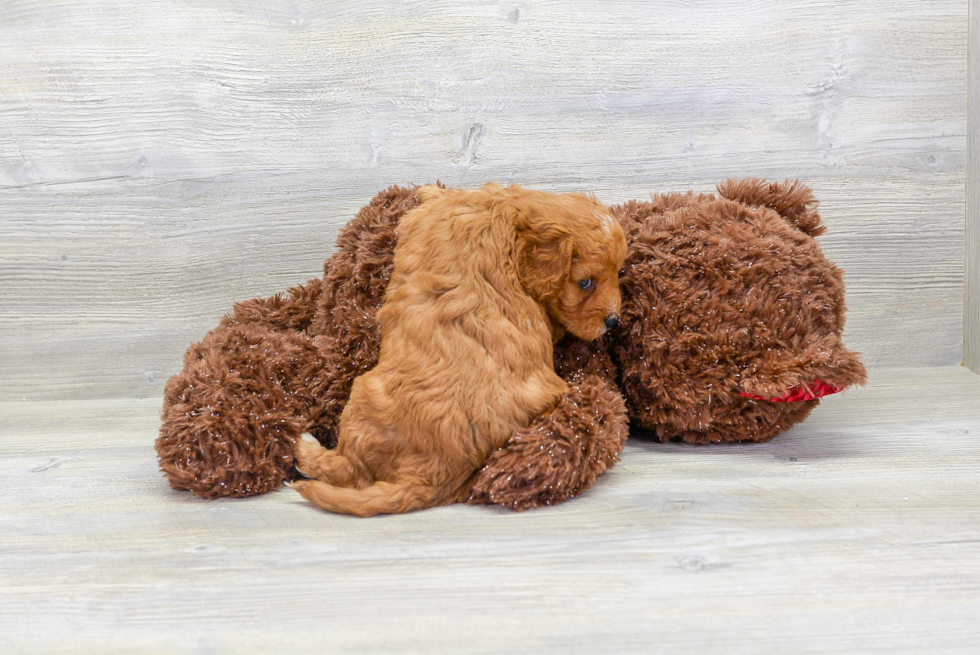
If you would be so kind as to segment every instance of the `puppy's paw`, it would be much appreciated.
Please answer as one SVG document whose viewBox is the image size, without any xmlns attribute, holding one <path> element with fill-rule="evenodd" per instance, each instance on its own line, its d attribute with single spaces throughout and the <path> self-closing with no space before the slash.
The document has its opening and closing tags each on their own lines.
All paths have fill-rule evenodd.
<svg viewBox="0 0 980 655">
<path fill-rule="evenodd" d="M 319 442 L 309 433 L 304 432 L 296 443 L 294 450 L 294 467 L 301 475 L 308 478 L 311 477 L 309 473 L 310 469 L 308 465 L 323 449 Z"/>
<path fill-rule="evenodd" d="M 304 487 L 308 484 L 308 480 L 294 480 L 285 483 L 286 487 L 287 487 L 291 490 L 296 492 L 303 496 Z"/>
</svg>

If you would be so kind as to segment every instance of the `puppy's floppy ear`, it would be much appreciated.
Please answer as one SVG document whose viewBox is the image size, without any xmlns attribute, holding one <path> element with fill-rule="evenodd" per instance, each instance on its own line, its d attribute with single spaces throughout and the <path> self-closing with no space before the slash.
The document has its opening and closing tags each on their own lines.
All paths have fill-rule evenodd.
<svg viewBox="0 0 980 655">
<path fill-rule="evenodd" d="M 540 216 L 522 217 L 517 220 L 516 247 L 516 263 L 521 284 L 536 300 L 543 301 L 557 294 L 570 271 L 574 252 L 574 245 L 570 230 L 565 226 Z"/>
</svg>

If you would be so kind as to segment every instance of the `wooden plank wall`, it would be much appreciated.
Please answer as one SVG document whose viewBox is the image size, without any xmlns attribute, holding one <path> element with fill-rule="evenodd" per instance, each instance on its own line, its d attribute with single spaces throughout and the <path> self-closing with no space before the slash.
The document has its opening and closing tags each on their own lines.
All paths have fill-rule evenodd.
<svg viewBox="0 0 980 655">
<path fill-rule="evenodd" d="M 847 273 L 850 313 L 848 339 L 872 367 L 955 365 L 962 360 L 967 68 L 967 2 L 963 0 L 821 0 L 393 1 L 329 2 L 224 0 L 207 3 L 19 0 L 0 4 L 0 399 L 44 399 L 158 395 L 189 342 L 201 337 L 235 301 L 274 292 L 317 275 L 339 227 L 377 190 L 393 183 L 433 181 L 472 187 L 492 178 L 553 190 L 591 190 L 609 204 L 663 190 L 708 189 L 727 176 L 801 177 L 816 188 L 830 230 L 821 243 Z"/>
<path fill-rule="evenodd" d="M 980 373 L 980 3 L 976 0 L 970 0 L 969 17 L 969 72 L 967 198 L 964 312 L 964 353 L 963 364 L 975 372 Z"/>
</svg>

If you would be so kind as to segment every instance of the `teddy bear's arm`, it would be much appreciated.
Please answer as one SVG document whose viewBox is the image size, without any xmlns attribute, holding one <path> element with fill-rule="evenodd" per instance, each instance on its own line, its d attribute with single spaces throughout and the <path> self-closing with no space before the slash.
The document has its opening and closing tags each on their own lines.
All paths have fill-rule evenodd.
<svg viewBox="0 0 980 655">
<path fill-rule="evenodd" d="M 487 462 L 475 475 L 467 501 L 472 504 L 497 504 L 516 510 L 558 503 L 576 496 L 591 487 L 597 478 L 618 461 L 628 435 L 628 419 L 623 398 L 616 385 L 615 368 L 602 341 L 589 343 L 568 336 L 555 350 L 555 368 L 571 387 L 551 413 L 538 418 L 530 426 L 515 433 L 503 447 L 493 452 Z"/>
</svg>

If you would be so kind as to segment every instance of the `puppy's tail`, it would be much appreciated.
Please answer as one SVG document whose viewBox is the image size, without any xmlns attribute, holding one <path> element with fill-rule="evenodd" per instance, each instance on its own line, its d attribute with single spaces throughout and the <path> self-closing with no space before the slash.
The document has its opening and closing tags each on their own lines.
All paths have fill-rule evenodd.
<svg viewBox="0 0 980 655">
<path fill-rule="evenodd" d="M 418 480 L 408 480 L 396 483 L 378 482 L 361 489 L 338 487 L 318 480 L 303 480 L 289 483 L 290 487 L 297 491 L 307 500 L 325 510 L 362 517 L 367 517 L 379 514 L 395 514 L 452 503 L 456 495 Z"/>
</svg>

